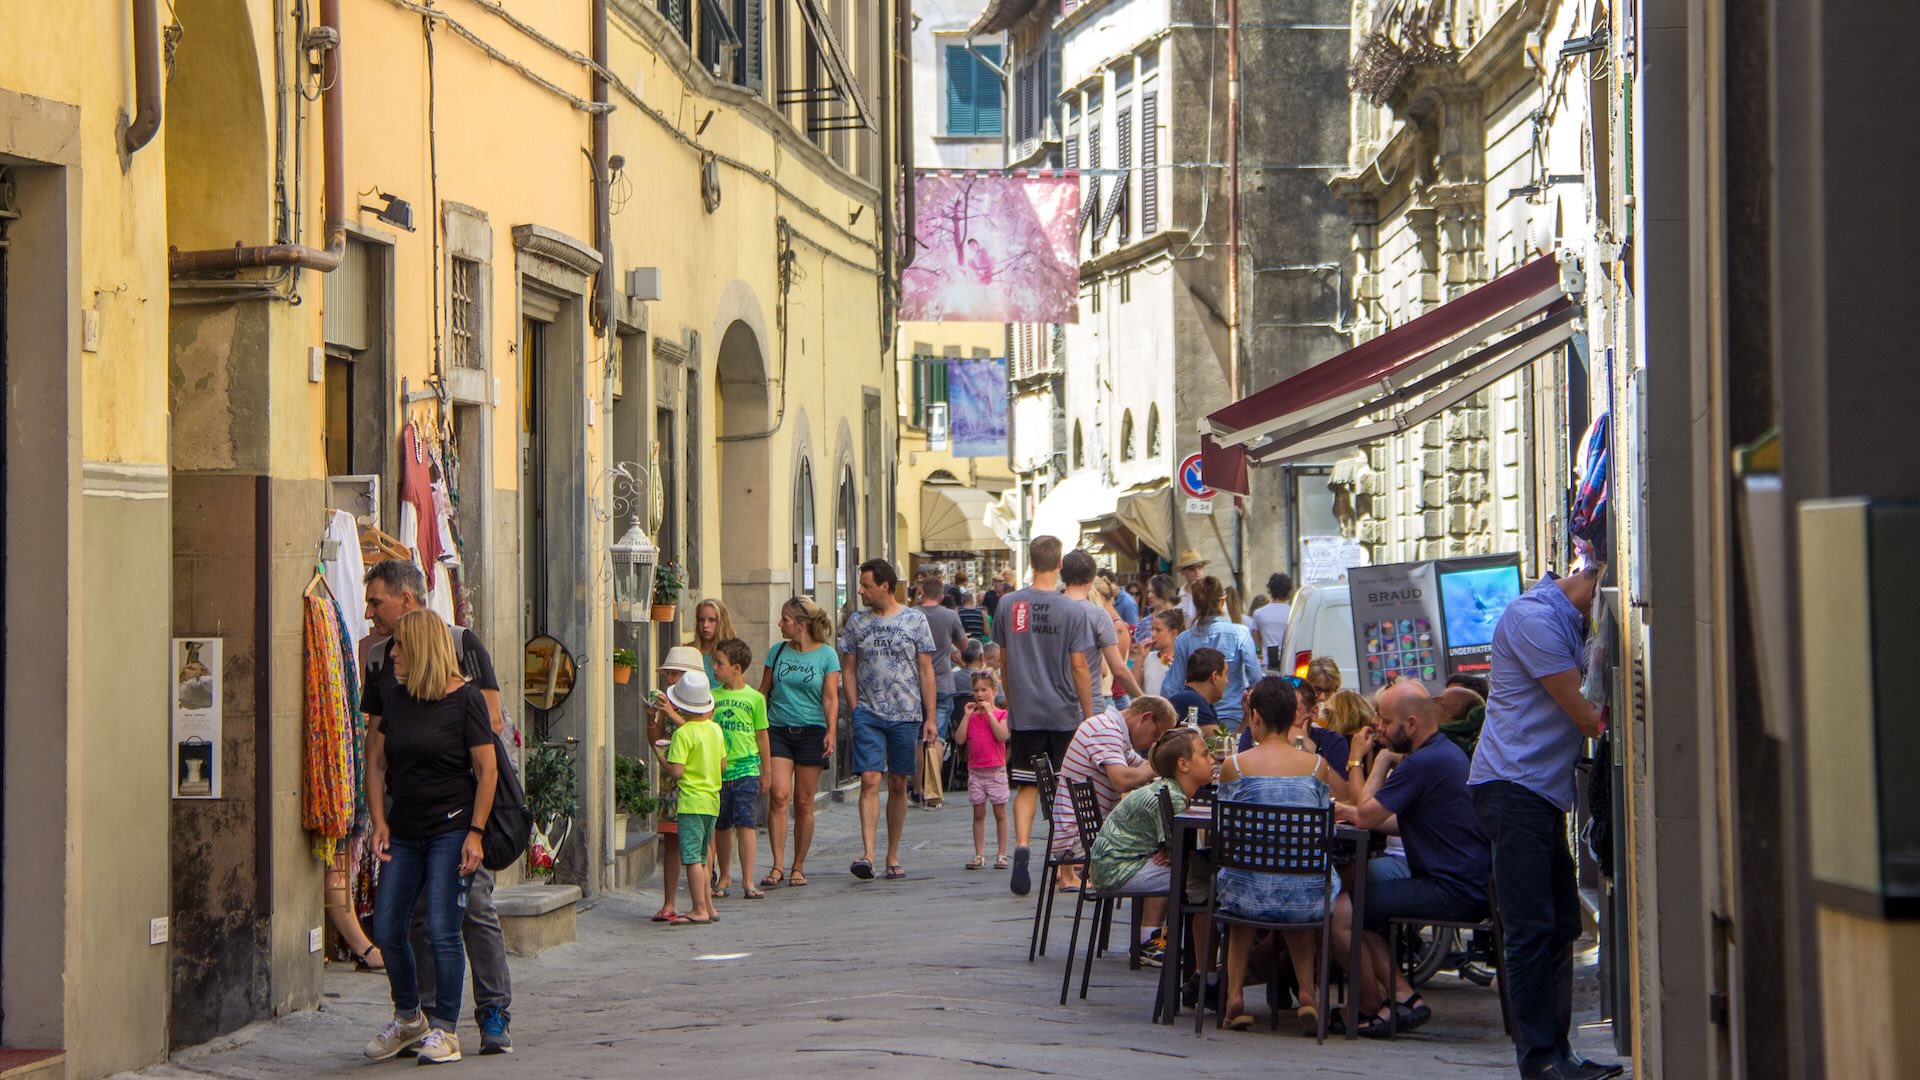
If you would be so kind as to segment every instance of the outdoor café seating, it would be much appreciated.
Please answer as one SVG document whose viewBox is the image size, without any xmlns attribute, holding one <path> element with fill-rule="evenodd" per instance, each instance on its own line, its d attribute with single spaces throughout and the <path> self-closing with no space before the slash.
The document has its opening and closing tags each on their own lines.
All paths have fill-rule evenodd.
<svg viewBox="0 0 1920 1080">
<path fill-rule="evenodd" d="M 1201 978 L 1212 972 L 1216 947 L 1212 938 L 1223 936 L 1227 927 L 1241 926 L 1278 932 L 1318 929 L 1320 936 L 1318 954 L 1318 1014 L 1316 1042 L 1323 1042 L 1326 1035 L 1332 947 L 1333 865 L 1327 848 L 1333 831 L 1331 807 L 1293 807 L 1219 800 L 1213 805 L 1212 856 L 1214 871 L 1235 870 L 1264 875 L 1313 877 L 1319 879 L 1325 902 L 1321 918 L 1310 923 L 1269 921 L 1218 908 L 1218 889 L 1210 890 L 1207 907 L 1210 940 L 1200 943 Z M 1195 1015 L 1195 1034 L 1202 1033 L 1206 1004 L 1203 994 Z M 1270 1000 L 1278 1000 L 1279 964 L 1273 966 L 1269 990 Z M 1271 1025 L 1277 1030 L 1279 1009 L 1275 1010 Z M 1216 1022 L 1223 1026 L 1226 1019 L 1222 1008 Z"/>
<path fill-rule="evenodd" d="M 1041 811 L 1047 822 L 1047 838 L 1033 920 L 1033 928 L 1030 940 L 1029 963 L 1034 962 L 1036 956 L 1044 956 L 1052 917 L 1054 898 L 1058 891 L 1058 870 L 1070 866 L 1084 868 L 1087 864 L 1089 845 L 1077 842 L 1072 847 L 1055 850 L 1054 810 L 1058 779 L 1049 757 L 1042 753 L 1034 757 L 1031 762 L 1035 785 L 1039 793 Z"/>
<path fill-rule="evenodd" d="M 1130 966 L 1138 966 L 1139 938 L 1145 899 L 1162 895 L 1162 890 L 1119 889 L 1110 891 L 1096 890 L 1089 875 L 1083 880 L 1076 902 L 1074 924 L 1063 976 L 1060 1003 L 1064 1005 L 1071 987 L 1073 965 L 1085 908 L 1091 902 L 1094 906 L 1094 920 L 1090 931 L 1082 975 L 1079 998 L 1086 999 L 1093 959 L 1109 936 L 1114 908 L 1119 900 L 1132 900 L 1132 931 L 1129 937 Z M 1103 823 L 1095 788 L 1089 782 L 1067 781 L 1067 787 L 1082 850 L 1091 851 Z"/>
</svg>

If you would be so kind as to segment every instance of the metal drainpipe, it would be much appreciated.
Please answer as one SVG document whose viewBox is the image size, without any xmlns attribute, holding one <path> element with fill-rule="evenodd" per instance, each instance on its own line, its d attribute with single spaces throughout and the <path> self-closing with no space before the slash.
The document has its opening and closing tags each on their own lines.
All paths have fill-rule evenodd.
<svg viewBox="0 0 1920 1080">
<path fill-rule="evenodd" d="M 1228 322 L 1229 326 L 1228 401 L 1237 401 L 1241 394 L 1241 320 L 1239 162 L 1241 106 L 1238 35 L 1239 24 L 1237 0 L 1226 0 L 1228 107 L 1227 112 L 1229 272 Z M 1235 497 L 1233 581 L 1241 595 L 1245 595 L 1244 550 L 1245 512 L 1240 495 Z"/>
<path fill-rule="evenodd" d="M 131 8 L 135 79 L 135 112 L 122 136 L 122 147 L 125 157 L 129 158 L 149 143 L 156 134 L 162 121 L 163 101 L 157 8 L 158 0 L 132 0 Z"/>
<path fill-rule="evenodd" d="M 608 113 L 604 110 L 595 112 L 590 121 L 593 165 L 597 195 L 595 229 L 601 264 L 598 274 L 598 296 L 594 305 L 597 324 L 605 336 L 611 339 L 614 326 L 615 265 L 610 216 L 609 141 Z M 591 78 L 592 98 L 597 105 L 609 104 L 609 83 L 604 74 L 608 63 L 608 0 L 592 0 L 591 52 L 595 69 Z"/>
<path fill-rule="evenodd" d="M 904 179 L 902 206 L 903 219 L 901 226 L 904 242 L 899 256 L 898 270 L 903 271 L 913 264 L 917 248 L 917 215 L 913 152 L 912 84 L 911 71 L 912 43 L 912 0 L 899 0 L 895 22 L 896 38 L 895 45 L 894 82 L 897 87 L 896 128 L 896 151 Z"/>
<path fill-rule="evenodd" d="M 323 250 L 292 243 L 185 251 L 170 248 L 168 257 L 170 277 L 208 272 L 230 272 L 248 268 L 290 266 L 328 272 L 340 266 L 346 245 L 346 219 L 344 165 L 344 98 L 340 54 L 340 0 L 319 0 L 320 25 L 331 30 L 334 42 L 326 49 L 322 65 L 323 163 L 327 245 Z"/>
</svg>

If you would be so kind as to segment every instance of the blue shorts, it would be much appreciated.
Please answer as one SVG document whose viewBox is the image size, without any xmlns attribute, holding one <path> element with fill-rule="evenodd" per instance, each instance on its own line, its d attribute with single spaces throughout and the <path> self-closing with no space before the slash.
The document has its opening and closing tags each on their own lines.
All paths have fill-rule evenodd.
<svg viewBox="0 0 1920 1080">
<path fill-rule="evenodd" d="M 757 825 L 760 779 L 757 775 L 723 781 L 719 796 L 720 804 L 715 827 L 721 830 L 740 828 L 753 828 Z"/>
<path fill-rule="evenodd" d="M 852 769 L 857 774 L 886 772 L 909 776 L 914 774 L 924 720 L 889 722 L 862 708 L 855 708 L 852 719 L 853 750 Z"/>
</svg>

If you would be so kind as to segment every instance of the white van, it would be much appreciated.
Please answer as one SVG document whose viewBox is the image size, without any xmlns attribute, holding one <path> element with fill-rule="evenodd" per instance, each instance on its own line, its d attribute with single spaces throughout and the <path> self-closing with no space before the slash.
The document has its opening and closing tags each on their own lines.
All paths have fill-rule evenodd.
<svg viewBox="0 0 1920 1080">
<path fill-rule="evenodd" d="M 1305 678 L 1310 661 L 1321 656 L 1332 657 L 1339 666 L 1343 687 L 1356 684 L 1358 670 L 1349 587 L 1345 581 L 1305 585 L 1298 589 L 1294 597 L 1279 657 L 1281 673 Z"/>
</svg>

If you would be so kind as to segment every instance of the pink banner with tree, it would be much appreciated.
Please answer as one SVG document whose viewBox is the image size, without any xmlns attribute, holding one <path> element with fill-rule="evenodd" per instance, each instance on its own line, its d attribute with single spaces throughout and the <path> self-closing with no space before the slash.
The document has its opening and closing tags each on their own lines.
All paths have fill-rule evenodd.
<svg viewBox="0 0 1920 1080">
<path fill-rule="evenodd" d="M 1079 186 L 1075 175 L 981 173 L 921 173 L 916 180 L 916 249 L 913 262 L 902 274 L 902 318 L 911 321 L 969 321 L 1007 323 L 1077 323 Z"/>
</svg>

